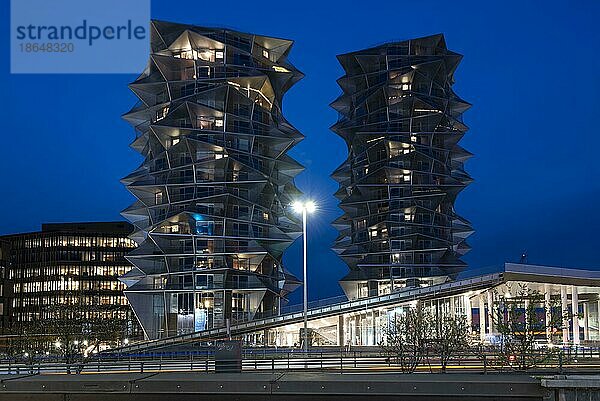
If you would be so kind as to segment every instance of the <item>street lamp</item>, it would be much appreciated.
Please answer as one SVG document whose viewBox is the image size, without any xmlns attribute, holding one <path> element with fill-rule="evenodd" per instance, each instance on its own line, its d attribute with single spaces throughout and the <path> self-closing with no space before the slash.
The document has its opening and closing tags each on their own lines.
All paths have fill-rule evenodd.
<svg viewBox="0 0 600 401">
<path fill-rule="evenodd" d="M 308 344 L 307 327 L 307 228 L 307 213 L 313 213 L 316 209 L 316 204 L 312 201 L 300 202 L 302 201 L 296 201 L 291 205 L 296 213 L 302 214 L 303 251 L 303 300 L 304 298 L 303 307 L 304 326 L 303 341 L 303 347 L 304 351 L 307 351 Z"/>
</svg>

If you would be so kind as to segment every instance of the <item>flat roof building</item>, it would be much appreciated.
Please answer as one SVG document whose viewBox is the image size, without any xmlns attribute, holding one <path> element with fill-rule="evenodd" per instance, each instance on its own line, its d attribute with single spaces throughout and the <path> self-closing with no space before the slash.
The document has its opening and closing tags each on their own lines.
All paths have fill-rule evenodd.
<svg viewBox="0 0 600 401">
<path fill-rule="evenodd" d="M 12 331 L 34 330 L 43 334 L 52 330 L 52 324 L 60 320 L 81 321 L 81 330 L 86 330 L 84 326 L 104 321 L 113 323 L 114 335 L 120 337 L 135 336 L 138 330 L 137 322 L 123 292 L 125 286 L 118 278 L 131 270 L 131 265 L 123 256 L 137 245 L 128 237 L 134 228 L 126 222 L 43 223 L 41 231 L 8 235 L 1 237 L 9 246 L 7 276 L 13 287 L 11 313 Z"/>
<path fill-rule="evenodd" d="M 13 288 L 12 281 L 8 279 L 10 247 L 10 243 L 0 238 L 0 333 L 5 333 L 11 328 L 11 322 L 13 295 Z"/>
</svg>

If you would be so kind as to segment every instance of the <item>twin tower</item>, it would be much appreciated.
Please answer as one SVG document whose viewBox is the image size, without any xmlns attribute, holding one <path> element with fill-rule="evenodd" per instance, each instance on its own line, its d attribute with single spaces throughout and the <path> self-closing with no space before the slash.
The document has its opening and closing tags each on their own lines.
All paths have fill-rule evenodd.
<svg viewBox="0 0 600 401">
<path fill-rule="evenodd" d="M 141 101 L 124 117 L 135 129 L 136 137 L 131 146 L 145 157 L 143 163 L 122 181 L 138 201 L 121 213 L 136 227 L 132 237 L 140 246 L 127 256 L 134 268 L 120 279 L 128 285 L 126 294 L 148 338 L 153 339 L 219 327 L 278 314 L 289 293 L 302 283 L 282 266 L 282 253 L 302 232 L 299 218 L 289 206 L 302 195 L 293 180 L 304 168 L 286 153 L 304 138 L 282 115 L 282 97 L 304 75 L 286 60 L 293 41 L 220 29 L 151 21 L 151 55 L 146 69 L 129 87 Z M 379 295 L 413 286 L 431 285 L 454 278 L 466 265 L 459 258 L 470 249 L 464 239 L 473 232 L 469 222 L 455 214 L 454 203 L 459 192 L 471 181 L 462 164 L 472 155 L 457 144 L 467 130 L 460 115 L 470 106 L 452 91 L 453 74 L 462 56 L 447 50 L 442 34 L 390 44 L 337 56 L 346 73 L 338 82 L 344 93 L 331 105 L 340 115 L 332 129 L 346 141 L 349 157 L 332 175 L 340 185 L 336 195 L 344 214 L 333 222 L 339 233 L 333 248 L 351 269 L 340 282 L 349 299 Z"/>
</svg>

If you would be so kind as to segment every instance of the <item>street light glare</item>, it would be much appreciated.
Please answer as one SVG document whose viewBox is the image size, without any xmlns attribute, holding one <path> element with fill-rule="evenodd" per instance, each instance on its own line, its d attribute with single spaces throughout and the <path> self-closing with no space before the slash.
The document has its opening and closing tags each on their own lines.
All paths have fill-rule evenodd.
<svg viewBox="0 0 600 401">
<path fill-rule="evenodd" d="M 304 211 L 311 213 L 315 211 L 316 210 L 316 206 L 315 202 L 311 201 L 301 202 L 302 201 L 297 201 L 292 204 L 292 207 L 295 212 L 300 214 Z"/>
<path fill-rule="evenodd" d="M 308 350 L 308 338 L 307 333 L 308 329 L 307 322 L 307 301 L 308 297 L 307 292 L 307 236 L 306 234 L 307 214 L 316 211 L 316 206 L 315 202 L 311 200 L 308 200 L 304 202 L 296 201 L 291 204 L 292 207 L 295 212 L 302 215 L 302 226 L 303 248 L 303 313 L 304 327 L 302 347 L 305 352 Z"/>
<path fill-rule="evenodd" d="M 298 201 L 297 201 L 292 204 L 292 206 L 293 208 L 296 213 L 302 213 L 304 206 L 302 202 Z"/>
</svg>

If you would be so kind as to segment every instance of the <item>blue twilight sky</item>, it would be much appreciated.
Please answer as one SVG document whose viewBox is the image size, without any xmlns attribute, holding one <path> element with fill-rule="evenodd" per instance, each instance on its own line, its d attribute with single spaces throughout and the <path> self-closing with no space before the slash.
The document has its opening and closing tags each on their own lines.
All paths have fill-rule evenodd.
<svg viewBox="0 0 600 401">
<path fill-rule="evenodd" d="M 291 152 L 308 169 L 296 179 L 299 187 L 320 203 L 321 211 L 311 218 L 309 232 L 310 299 L 341 294 L 336 281 L 346 273 L 346 267 L 329 249 L 337 232 L 328 224 L 341 213 L 332 195 L 337 185 L 328 175 L 345 159 L 345 143 L 327 128 L 336 121 L 336 113 L 327 106 L 340 93 L 335 81 L 343 73 L 334 55 L 391 41 L 444 32 L 449 48 L 465 56 L 456 74 L 455 92 L 474 105 L 464 116 L 470 130 L 461 144 L 476 155 L 466 165 L 475 182 L 458 197 L 457 210 L 474 224 L 476 232 L 469 241 L 473 249 L 466 257 L 472 270 L 517 260 L 524 249 L 528 252 L 529 262 L 600 269 L 600 215 L 597 210 L 600 196 L 600 163 L 596 160 L 600 143 L 597 120 L 600 112 L 600 55 L 599 36 L 600 2 L 596 1 L 396 1 L 292 1 L 204 2 L 196 0 L 153 0 L 152 18 L 210 26 L 223 26 L 249 32 L 295 39 L 290 60 L 307 76 L 289 91 L 284 101 L 284 114 L 307 138 Z M 1 5 L 2 27 L 0 40 L 5 53 L 0 64 L 2 125 L 0 163 L 0 234 L 37 230 L 42 222 L 81 221 L 120 219 L 119 212 L 134 200 L 118 181 L 138 165 L 142 158 L 128 147 L 135 133 L 120 117 L 137 101 L 126 87 L 135 75 L 9 75 L 9 8 L 6 0 Z M 285 260 L 291 271 L 300 274 L 300 243 L 288 249 Z"/>
</svg>

